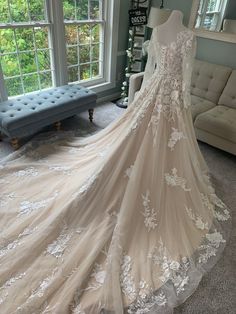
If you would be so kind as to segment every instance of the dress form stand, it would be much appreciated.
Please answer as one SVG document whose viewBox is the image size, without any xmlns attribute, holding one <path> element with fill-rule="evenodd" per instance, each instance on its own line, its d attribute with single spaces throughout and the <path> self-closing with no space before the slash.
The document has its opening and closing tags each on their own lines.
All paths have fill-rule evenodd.
<svg viewBox="0 0 236 314">
<path fill-rule="evenodd" d="M 157 38 L 161 43 L 166 44 L 170 43 L 176 40 L 177 34 L 182 31 L 187 29 L 183 24 L 183 14 L 182 12 L 178 10 L 173 10 L 167 21 L 159 26 L 158 27 L 158 31 Z"/>
</svg>

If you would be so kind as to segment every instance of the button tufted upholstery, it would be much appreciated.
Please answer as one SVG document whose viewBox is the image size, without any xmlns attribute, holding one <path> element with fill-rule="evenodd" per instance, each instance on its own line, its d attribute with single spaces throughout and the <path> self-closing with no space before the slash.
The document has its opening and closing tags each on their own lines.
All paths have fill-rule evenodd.
<svg viewBox="0 0 236 314">
<path fill-rule="evenodd" d="M 198 115 L 195 121 L 195 127 L 199 129 L 203 130 L 209 133 L 220 137 L 232 142 L 236 144 L 236 110 L 232 108 L 225 106 L 218 105 L 204 113 Z"/>
<path fill-rule="evenodd" d="M 21 137 L 32 134 L 41 128 L 79 113 L 86 110 L 93 109 L 96 105 L 97 94 L 92 91 L 79 85 L 75 84 L 76 85 L 68 85 L 50 89 L 43 91 L 19 97 L 0 103 L 0 130 L 8 136 L 12 138 L 15 137 Z"/>
<path fill-rule="evenodd" d="M 215 107 L 216 105 L 216 104 L 210 101 L 200 97 L 193 95 L 191 95 L 191 109 L 193 120 L 194 122 L 196 118 L 200 113 L 206 112 L 205 111 Z"/>
<path fill-rule="evenodd" d="M 231 68 L 206 62 L 205 61 L 195 60 L 191 84 L 191 109 L 196 135 L 198 139 L 211 145 L 219 148 L 236 155 L 236 132 L 235 128 L 236 122 L 236 70 L 232 71 Z M 129 89 L 129 103 L 131 103 L 140 88 L 143 76 L 143 73 L 131 75 Z"/>
<path fill-rule="evenodd" d="M 224 66 L 213 64 L 198 60 L 195 60 L 194 67 L 192 75 L 191 94 L 205 99 L 214 103 L 218 103 L 220 96 L 231 73 L 232 69 Z"/>
<path fill-rule="evenodd" d="M 236 109 L 236 70 L 234 70 L 231 75 L 225 88 L 219 100 L 219 104 L 221 105 L 225 105 L 232 108 Z M 235 122 L 236 124 L 236 121 Z"/>
</svg>

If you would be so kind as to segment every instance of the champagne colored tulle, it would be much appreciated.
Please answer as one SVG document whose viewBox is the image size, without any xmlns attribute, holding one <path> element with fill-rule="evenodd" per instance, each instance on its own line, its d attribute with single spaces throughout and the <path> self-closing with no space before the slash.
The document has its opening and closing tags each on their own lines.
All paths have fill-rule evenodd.
<svg viewBox="0 0 236 314">
<path fill-rule="evenodd" d="M 78 138 L 69 132 L 56 136 L 36 138 L 3 161 L 0 171 L 0 186 L 1 190 L 0 211 L 0 308 L 1 314 L 18 313 L 65 313 L 83 314 L 112 313 L 117 314 L 172 313 L 173 308 L 186 300 L 195 290 L 205 272 L 210 270 L 222 253 L 230 228 L 230 214 L 226 205 L 216 196 L 210 181 L 206 164 L 198 147 L 193 128 L 189 98 L 189 77 L 192 69 L 195 47 L 195 37 L 190 30 L 179 33 L 177 41 L 165 47 L 156 42 L 156 30 L 154 30 L 149 48 L 149 55 L 144 84 L 132 104 L 120 118 L 98 134 L 85 138 Z"/>
</svg>

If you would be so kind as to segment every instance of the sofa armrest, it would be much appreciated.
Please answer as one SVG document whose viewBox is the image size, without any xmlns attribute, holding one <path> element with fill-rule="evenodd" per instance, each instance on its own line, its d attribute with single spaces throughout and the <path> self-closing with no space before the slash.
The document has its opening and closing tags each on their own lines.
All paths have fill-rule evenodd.
<svg viewBox="0 0 236 314">
<path fill-rule="evenodd" d="M 134 74 L 130 76 L 129 84 L 128 101 L 128 105 L 131 104 L 134 99 L 135 95 L 136 92 L 140 90 L 141 86 L 143 80 L 144 72 L 139 72 L 141 73 Z"/>
</svg>

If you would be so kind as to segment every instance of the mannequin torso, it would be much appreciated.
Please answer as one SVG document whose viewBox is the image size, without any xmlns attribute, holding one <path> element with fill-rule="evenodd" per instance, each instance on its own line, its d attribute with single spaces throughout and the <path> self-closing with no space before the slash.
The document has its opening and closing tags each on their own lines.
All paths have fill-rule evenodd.
<svg viewBox="0 0 236 314">
<path fill-rule="evenodd" d="M 167 21 L 161 25 L 158 26 L 157 31 L 157 36 L 158 42 L 162 43 L 163 44 L 168 44 L 175 41 L 177 37 L 177 34 L 182 31 L 187 30 L 187 28 L 183 25 L 182 20 L 183 22 L 183 14 L 182 12 L 178 10 L 174 10 L 171 14 Z"/>
</svg>

